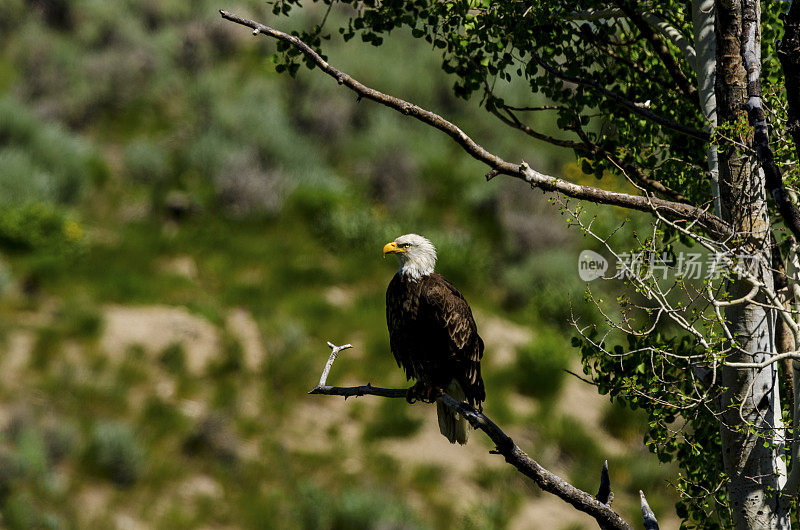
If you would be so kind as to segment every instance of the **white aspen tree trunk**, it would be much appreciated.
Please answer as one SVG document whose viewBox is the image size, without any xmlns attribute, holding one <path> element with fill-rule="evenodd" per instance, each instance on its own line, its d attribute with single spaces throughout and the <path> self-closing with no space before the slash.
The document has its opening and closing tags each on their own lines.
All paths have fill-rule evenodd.
<svg viewBox="0 0 800 530">
<path fill-rule="evenodd" d="M 723 367 L 722 383 L 727 389 L 720 399 L 721 437 L 725 470 L 729 478 L 729 495 L 734 524 L 737 529 L 790 529 L 787 509 L 779 501 L 780 487 L 785 479 L 784 451 L 778 385 L 778 364 L 774 363 L 764 370 Z M 753 164 L 752 158 L 742 150 L 730 147 L 719 153 L 720 171 L 720 193 L 724 218 L 732 225 L 740 236 L 739 253 L 752 256 L 757 264 L 753 271 L 761 282 L 772 289 L 771 259 L 765 183 L 763 175 Z M 742 119 L 747 98 L 747 75 L 742 62 L 741 47 L 743 35 L 742 0 L 717 0 L 715 23 L 717 44 L 716 95 L 720 122 L 735 122 Z M 763 362 L 775 354 L 775 312 L 756 303 L 768 303 L 762 292 L 754 301 L 732 306 L 725 312 L 738 347 L 727 359 L 733 362 Z M 748 281 L 741 279 L 732 282 L 730 291 L 733 298 L 743 296 L 752 288 Z M 752 144 L 752 132 L 743 132 L 739 140 L 746 144 Z"/>
<path fill-rule="evenodd" d="M 717 125 L 717 107 L 715 89 L 716 57 L 716 41 L 714 27 L 715 15 L 714 0 L 692 0 L 692 15 L 695 57 L 693 66 L 698 78 L 698 89 L 703 114 L 707 121 L 705 131 L 712 133 Z M 718 155 L 717 148 L 713 143 L 709 143 L 707 150 L 707 162 L 711 183 L 712 194 L 714 198 L 714 209 L 717 216 L 722 217 L 720 196 Z"/>
</svg>

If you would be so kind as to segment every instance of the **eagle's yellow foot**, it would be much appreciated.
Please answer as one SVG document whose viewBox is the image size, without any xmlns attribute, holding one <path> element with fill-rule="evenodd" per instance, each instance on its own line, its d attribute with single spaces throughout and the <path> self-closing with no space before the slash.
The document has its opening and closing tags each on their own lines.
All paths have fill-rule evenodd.
<svg viewBox="0 0 800 530">
<path fill-rule="evenodd" d="M 435 386 L 427 385 L 419 381 L 407 390 L 406 400 L 410 403 L 413 403 L 418 400 L 427 403 L 433 403 L 437 397 L 443 393 L 443 389 Z"/>
</svg>

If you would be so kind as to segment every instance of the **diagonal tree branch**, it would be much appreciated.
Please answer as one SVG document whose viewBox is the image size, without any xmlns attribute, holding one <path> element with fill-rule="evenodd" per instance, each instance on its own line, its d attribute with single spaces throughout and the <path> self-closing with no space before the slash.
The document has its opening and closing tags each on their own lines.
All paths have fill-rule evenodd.
<svg viewBox="0 0 800 530">
<path fill-rule="evenodd" d="M 623 162 L 613 153 L 607 151 L 591 141 L 576 119 L 574 124 L 562 129 L 571 131 L 577 134 L 582 141 L 578 142 L 556 138 L 540 133 L 521 121 L 515 113 L 517 111 L 531 110 L 531 108 L 520 108 L 498 103 L 493 91 L 484 78 L 484 91 L 487 97 L 491 98 L 492 104 L 487 106 L 488 111 L 506 125 L 519 130 L 533 138 L 544 141 L 556 146 L 573 149 L 580 157 L 582 153 L 587 153 L 595 160 L 607 158 L 618 167 L 622 167 L 640 184 L 647 189 L 678 202 L 687 202 L 686 198 L 666 186 L 661 182 L 646 175 L 637 167 Z"/>
<path fill-rule="evenodd" d="M 434 113 L 411 103 L 366 86 L 332 66 L 307 44 L 297 37 L 225 11 L 220 11 L 222 18 L 252 28 L 254 36 L 260 33 L 288 43 L 303 53 L 313 64 L 361 97 L 377 102 L 438 129 L 449 135 L 470 155 L 491 168 L 489 175 L 505 174 L 528 182 L 532 187 L 563 194 L 569 197 L 601 204 L 609 204 L 643 212 L 656 213 L 672 219 L 696 221 L 710 234 L 721 239 L 731 236 L 731 229 L 723 220 L 705 210 L 694 206 L 662 199 L 609 191 L 593 187 L 580 185 L 535 171 L 525 163 L 519 164 L 509 162 L 485 149 L 454 124 Z"/>
<path fill-rule="evenodd" d="M 517 129 L 531 137 L 551 144 L 560 147 L 572 149 L 583 149 L 588 150 L 588 146 L 580 142 L 560 139 L 540 133 L 521 121 L 516 115 L 512 109 L 505 105 L 501 107 L 493 107 L 489 112 L 498 118 L 501 122 L 510 127 Z M 500 109 L 504 110 L 506 115 L 503 114 Z"/>
<path fill-rule="evenodd" d="M 466 418 L 474 429 L 483 431 L 494 443 L 496 447 L 495 452 L 503 456 L 507 462 L 533 481 L 542 489 L 557 496 L 577 509 L 593 517 L 603 529 L 631 530 L 630 525 L 610 507 L 611 496 L 607 470 L 605 466 L 600 490 L 597 497 L 575 487 L 562 478 L 543 467 L 519 448 L 513 440 L 488 417 L 467 404 L 458 401 L 447 394 L 443 394 L 437 399 Z M 320 383 L 308 394 L 342 396 L 346 397 L 369 395 L 393 398 L 404 398 L 407 394 L 407 389 L 391 389 L 374 387 L 369 384 L 356 387 L 336 387 L 326 385 L 327 371 L 323 373 Z M 325 367 L 328 372 L 340 348 L 328 343 L 333 351 Z"/>
</svg>

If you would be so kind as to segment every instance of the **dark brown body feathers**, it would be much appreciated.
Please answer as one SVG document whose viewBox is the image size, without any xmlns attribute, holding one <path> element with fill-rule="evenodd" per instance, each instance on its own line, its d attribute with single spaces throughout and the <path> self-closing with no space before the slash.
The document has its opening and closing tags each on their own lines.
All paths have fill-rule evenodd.
<svg viewBox="0 0 800 530">
<path fill-rule="evenodd" d="M 391 350 L 399 366 L 404 369 L 408 379 L 414 378 L 426 384 L 445 389 L 454 378 L 460 384 L 469 403 L 480 408 L 485 398 L 484 384 L 481 377 L 480 362 L 483 355 L 484 345 L 476 326 L 470 307 L 460 292 L 441 275 L 435 272 L 414 280 L 397 272 L 389 284 L 386 296 L 387 322 L 389 330 Z"/>
</svg>

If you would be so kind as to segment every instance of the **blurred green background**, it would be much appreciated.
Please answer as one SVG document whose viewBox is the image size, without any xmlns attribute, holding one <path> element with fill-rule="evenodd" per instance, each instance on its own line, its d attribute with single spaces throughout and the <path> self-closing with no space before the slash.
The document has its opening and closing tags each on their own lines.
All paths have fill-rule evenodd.
<svg viewBox="0 0 800 530">
<path fill-rule="evenodd" d="M 673 496 L 665 481 L 672 471 L 642 449 L 643 417 L 611 404 L 562 369 L 580 370 L 578 352 L 571 348 L 570 312 L 588 322 L 599 319 L 586 302 L 576 267 L 579 250 L 592 246 L 542 193 L 505 178 L 484 182 L 486 168 L 467 157 L 447 136 L 350 94 L 321 73 L 302 70 L 295 79 L 275 73 L 270 55 L 275 43 L 218 18 L 221 7 L 269 22 L 269 6 L 262 2 L 55 0 L 6 0 L 0 4 L 0 494 L 2 526 L 13 528 L 595 528 L 595 522 L 539 490 L 503 462 L 480 433 L 465 447 L 451 446 L 438 432 L 432 406 L 369 397 L 349 400 L 309 395 L 329 354 L 325 341 L 354 344 L 333 367 L 329 384 L 406 385 L 388 350 L 383 294 L 397 264 L 381 258 L 382 244 L 407 231 L 426 235 L 439 247 L 439 269 L 468 297 L 485 341 L 486 412 L 540 462 L 587 490 L 596 491 L 603 459 L 609 459 L 617 507 L 635 521 L 640 488 L 668 528 Z M 571 156 L 507 130 L 471 103 L 454 99 L 434 51 L 399 33 L 380 49 L 332 40 L 325 45 L 331 62 L 366 83 L 442 113 L 495 153 L 580 182 L 590 182 Z M 325 15 L 314 7 L 287 23 L 310 27 Z M 612 226 L 624 213 L 606 211 L 597 222 Z"/>
</svg>

